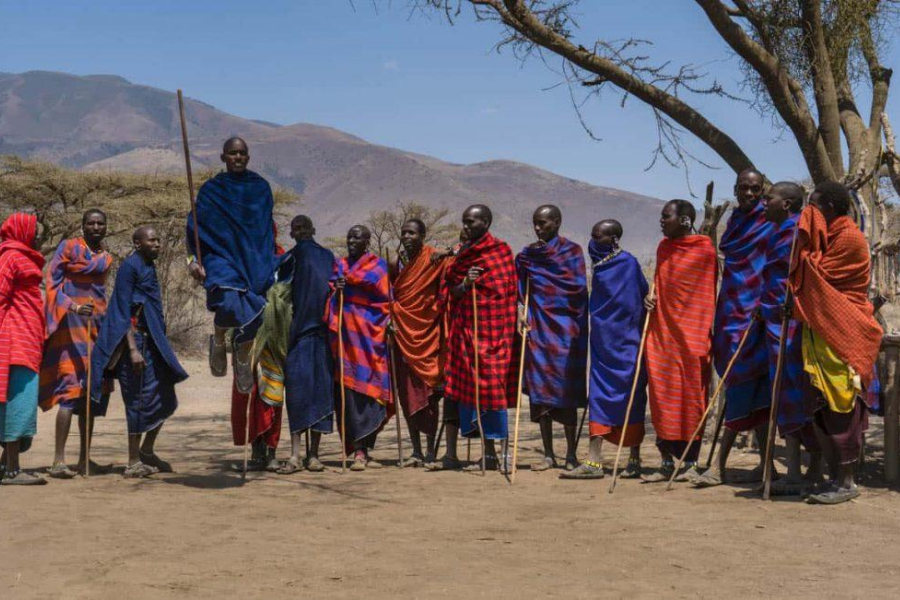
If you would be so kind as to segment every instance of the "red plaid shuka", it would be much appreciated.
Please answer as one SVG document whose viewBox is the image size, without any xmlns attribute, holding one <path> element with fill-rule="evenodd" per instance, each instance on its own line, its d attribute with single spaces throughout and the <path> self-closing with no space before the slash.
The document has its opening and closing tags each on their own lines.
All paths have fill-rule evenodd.
<svg viewBox="0 0 900 600">
<path fill-rule="evenodd" d="M 513 336 L 515 327 L 517 290 L 515 264 L 512 252 L 508 244 L 487 233 L 473 244 L 464 246 L 455 260 L 447 268 L 442 287 L 442 295 L 448 300 L 449 322 L 448 344 L 449 354 L 445 374 L 445 397 L 468 406 L 475 406 L 474 321 L 473 299 L 471 289 L 458 299 L 453 298 L 450 290 L 461 283 L 472 266 L 482 267 L 484 272 L 475 283 L 478 303 L 478 332 L 480 403 L 482 410 L 507 410 L 509 396 L 509 377 Z"/>
</svg>

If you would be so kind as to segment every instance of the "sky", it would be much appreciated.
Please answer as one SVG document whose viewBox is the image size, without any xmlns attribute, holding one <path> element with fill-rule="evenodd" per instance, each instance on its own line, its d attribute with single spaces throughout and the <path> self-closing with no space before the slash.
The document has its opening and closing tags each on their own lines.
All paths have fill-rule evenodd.
<svg viewBox="0 0 900 600">
<path fill-rule="evenodd" d="M 464 164 L 500 158 L 521 161 L 576 179 L 662 198 L 701 196 L 707 181 L 715 180 L 717 198 L 729 196 L 734 176 L 716 155 L 686 135 L 688 149 L 714 169 L 693 163 L 688 178 L 682 170 L 661 163 L 648 171 L 657 137 L 652 112 L 632 97 L 622 108 L 618 94 L 608 93 L 584 105 L 581 114 L 599 141 L 591 140 L 580 123 L 560 74 L 560 59 L 518 61 L 509 49 L 493 50 L 503 31 L 497 23 L 476 23 L 466 8 L 452 26 L 437 15 L 412 12 L 408 0 L 269 0 L 254 3 L 229 0 L 156 0 L 152 2 L 113 0 L 0 0 L 0 72 L 48 70 L 79 74 L 116 74 L 136 83 L 172 90 L 182 87 L 187 95 L 238 116 L 287 124 L 305 122 L 334 127 L 373 142 Z M 579 26 L 575 39 L 589 48 L 595 39 L 618 40 L 634 37 L 654 41 L 640 53 L 673 65 L 690 63 L 707 72 L 733 93 L 741 93 L 742 76 L 738 63 L 715 33 L 698 7 L 690 0 L 583 0 L 576 10 Z M 742 103 L 693 96 L 687 99 L 736 140 L 771 180 L 804 178 L 806 169 L 791 137 L 780 134 L 768 117 L 760 116 Z M 885 63 L 900 68 L 900 44 L 894 44 Z M 887 111 L 900 121 L 900 94 L 895 93 Z"/>
</svg>

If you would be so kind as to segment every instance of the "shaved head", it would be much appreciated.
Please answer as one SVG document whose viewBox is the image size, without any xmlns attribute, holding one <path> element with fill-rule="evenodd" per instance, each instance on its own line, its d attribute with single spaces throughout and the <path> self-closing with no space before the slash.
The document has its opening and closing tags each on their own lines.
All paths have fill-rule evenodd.
<svg viewBox="0 0 900 600">
<path fill-rule="evenodd" d="M 249 148 L 247 143 L 242 137 L 234 136 L 229 138 L 224 142 L 223 147 L 223 153 L 226 153 L 236 145 L 243 145 L 247 149 Z"/>
<path fill-rule="evenodd" d="M 539 207 L 534 211 L 534 216 L 543 215 L 549 218 L 561 221 L 562 217 L 560 209 L 556 206 L 551 204 L 547 204 Z"/>
<path fill-rule="evenodd" d="M 491 209 L 487 206 L 483 204 L 475 204 L 470 206 L 464 211 L 463 215 L 472 214 L 478 213 L 482 218 L 486 220 L 489 226 L 492 224 L 493 217 Z"/>
<path fill-rule="evenodd" d="M 150 225 L 143 225 L 135 229 L 133 233 L 132 240 L 135 243 L 139 243 L 149 237 L 151 233 L 155 234 L 156 230 L 154 226 Z"/>
<path fill-rule="evenodd" d="M 623 235 L 623 228 L 620 222 L 614 219 L 605 219 L 595 224 L 594 229 L 605 234 L 621 239 Z"/>
<path fill-rule="evenodd" d="M 364 225 L 357 224 L 351 227 L 348 231 L 348 235 L 355 233 L 359 235 L 366 240 L 371 240 L 371 233 L 369 229 Z"/>
<path fill-rule="evenodd" d="M 795 182 L 785 181 L 776 183 L 772 186 L 771 191 L 776 191 L 785 199 L 791 201 L 792 206 L 797 212 L 802 205 L 805 194 L 804 188 Z"/>
</svg>

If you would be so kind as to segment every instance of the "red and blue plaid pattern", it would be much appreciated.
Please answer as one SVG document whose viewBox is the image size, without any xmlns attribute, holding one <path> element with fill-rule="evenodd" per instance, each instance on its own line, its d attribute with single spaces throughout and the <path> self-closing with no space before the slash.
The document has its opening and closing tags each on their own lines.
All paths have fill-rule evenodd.
<svg viewBox="0 0 900 600">
<path fill-rule="evenodd" d="M 527 340 L 523 387 L 531 402 L 556 408 L 573 408 L 585 405 L 588 331 L 588 299 L 585 264 L 582 248 L 570 240 L 558 236 L 548 242 L 529 245 L 515 258 L 519 282 L 519 300 L 525 302 L 526 282 L 530 282 L 529 321 L 530 330 Z"/>
<path fill-rule="evenodd" d="M 475 283 L 478 303 L 478 332 L 480 403 L 482 410 L 505 410 L 510 402 L 510 374 L 512 343 L 516 318 L 516 275 L 513 254 L 508 244 L 487 233 L 473 244 L 463 246 L 459 254 L 447 270 L 442 287 L 442 294 L 448 301 L 449 320 L 448 349 L 449 353 L 445 376 L 446 385 L 445 397 L 468 406 L 475 407 L 474 336 L 474 310 L 471 290 L 456 300 L 450 294 L 450 289 L 461 284 L 471 266 L 484 267 L 484 272 Z"/>
<path fill-rule="evenodd" d="M 389 319 L 391 299 L 387 263 L 373 253 L 366 253 L 351 265 L 345 257 L 336 263 L 331 282 L 343 276 L 346 280 L 343 308 L 343 350 L 344 386 L 372 398 L 385 405 L 392 404 L 387 356 L 387 327 Z M 338 333 L 338 293 L 333 293 L 329 301 L 326 316 L 331 334 L 332 346 L 335 358 L 339 358 Z M 339 366 L 335 365 L 335 379 L 339 380 Z"/>
<path fill-rule="evenodd" d="M 760 309 L 765 324 L 770 378 L 774 385 L 782 326 L 782 310 L 787 288 L 791 248 L 799 214 L 792 214 L 780 225 L 770 239 L 766 256 L 766 263 L 763 273 L 764 287 L 760 302 Z M 811 420 L 811 415 L 804 410 L 802 387 L 803 370 L 801 328 L 799 321 L 791 319 L 788 324 L 778 414 L 778 426 L 783 435 L 799 430 Z"/>
<path fill-rule="evenodd" d="M 764 285 L 763 270 L 766 264 L 766 253 L 768 242 L 774 231 L 774 225 L 766 220 L 764 207 L 761 201 L 750 212 L 744 212 L 738 208 L 733 211 L 721 240 L 719 248 L 724 257 L 724 263 L 714 325 L 713 349 L 716 369 L 722 376 L 748 326 L 752 328 L 739 358 L 732 370 L 727 383 L 733 385 L 766 376 L 768 370 L 768 354 L 762 324 L 753 321 L 753 313 L 758 309 Z"/>
</svg>

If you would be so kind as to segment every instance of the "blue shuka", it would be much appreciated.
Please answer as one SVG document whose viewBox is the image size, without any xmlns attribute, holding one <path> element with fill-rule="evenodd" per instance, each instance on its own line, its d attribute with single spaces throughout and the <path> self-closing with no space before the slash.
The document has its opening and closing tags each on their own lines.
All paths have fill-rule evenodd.
<svg viewBox="0 0 900 600">
<path fill-rule="evenodd" d="M 753 316 L 759 308 L 764 283 L 763 276 L 768 242 L 774 231 L 774 225 L 766 220 L 764 205 L 760 200 L 749 213 L 737 208 L 733 211 L 718 248 L 725 258 L 714 324 L 713 350 L 717 372 L 722 375 L 734 354 L 745 331 L 751 329 L 740 355 L 733 367 L 726 384 L 726 407 L 725 420 L 733 429 L 744 430 L 756 426 L 762 410 L 770 405 L 768 377 L 768 356 L 764 328 Z"/>
<path fill-rule="evenodd" d="M 761 312 L 765 325 L 770 379 L 774 382 L 782 328 L 782 312 L 787 286 L 791 248 L 799 214 L 791 214 L 778 228 L 770 239 L 764 275 L 765 284 L 761 300 Z M 788 324 L 779 403 L 778 426 L 782 435 L 796 432 L 812 421 L 812 415 L 804 405 L 802 381 L 804 376 L 802 353 L 802 326 L 796 319 L 791 319 Z"/>
<path fill-rule="evenodd" d="M 588 247 L 593 266 L 593 274 L 589 308 L 591 321 L 590 344 L 591 365 L 590 374 L 589 408 L 590 422 L 609 427 L 620 427 L 624 425 L 628 400 L 634 379 L 645 313 L 642 301 L 650 290 L 636 257 L 625 251 L 603 263 L 613 252 L 612 246 L 596 244 L 593 240 Z M 628 421 L 629 425 L 644 423 L 647 400 L 646 371 L 641 369 L 632 410 Z"/>
<path fill-rule="evenodd" d="M 334 254 L 311 239 L 299 241 L 291 251 L 284 255 L 278 280 L 291 282 L 293 313 L 290 329 L 288 352 L 285 363 L 285 384 L 286 402 L 291 432 L 295 433 L 311 428 L 319 432 L 328 433 L 332 431 L 334 407 L 333 359 L 328 337 L 328 326 L 324 319 L 325 311 L 330 292 L 329 280 L 333 273 L 335 262 Z"/>
<path fill-rule="evenodd" d="M 523 392 L 527 394 L 532 404 L 558 409 L 572 409 L 586 405 L 586 380 L 588 333 L 588 296 L 583 252 L 579 244 L 558 236 L 544 244 L 534 244 L 525 247 L 516 258 L 520 298 L 524 302 L 526 282 L 530 282 L 529 321 L 530 330 L 527 337 L 523 383 Z"/>
<path fill-rule="evenodd" d="M 173 413 L 177 406 L 174 385 L 189 377 L 178 361 L 167 339 L 159 284 L 154 264 L 147 262 L 136 252 L 128 256 L 119 266 L 113 292 L 110 298 L 107 311 L 101 323 L 97 341 L 92 353 L 91 368 L 94 375 L 91 387 L 91 401 L 101 403 L 102 374 L 115 376 L 119 380 L 125 405 L 129 434 L 143 433 L 154 429 Z M 133 326 L 135 330 L 135 340 L 147 366 L 139 373 L 134 373 L 127 347 L 120 353 L 115 352 Z"/>
<path fill-rule="evenodd" d="M 242 174 L 221 173 L 203 184 L 197 196 L 197 213 L 202 260 L 206 275 L 207 308 L 215 313 L 215 326 L 241 329 L 238 339 L 251 338 L 266 303 L 266 294 L 274 279 L 274 274 L 278 261 L 273 220 L 274 199 L 268 181 L 250 170 Z M 194 252 L 194 223 L 189 215 L 187 223 L 187 246 Z"/>
</svg>

